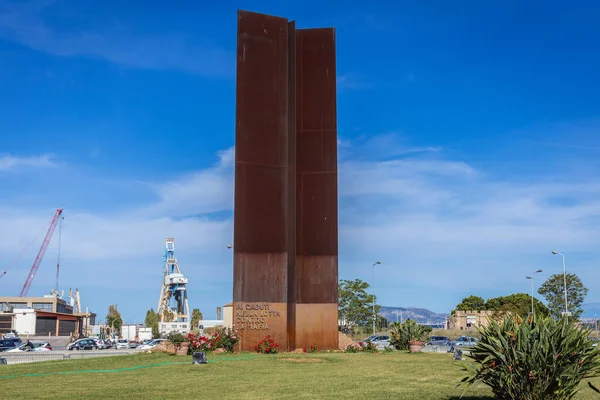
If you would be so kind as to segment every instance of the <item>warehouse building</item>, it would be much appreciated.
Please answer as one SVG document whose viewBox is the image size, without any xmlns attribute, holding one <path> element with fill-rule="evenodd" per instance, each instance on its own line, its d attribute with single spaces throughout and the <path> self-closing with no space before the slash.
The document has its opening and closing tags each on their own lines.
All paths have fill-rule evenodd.
<svg viewBox="0 0 600 400">
<path fill-rule="evenodd" d="M 0 335 L 13 330 L 20 335 L 69 336 L 73 335 L 82 336 L 87 336 L 88 332 L 95 323 L 96 314 L 88 312 L 82 313 L 73 313 L 73 307 L 64 300 L 55 296 L 47 296 L 43 297 L 0 297 Z"/>
</svg>

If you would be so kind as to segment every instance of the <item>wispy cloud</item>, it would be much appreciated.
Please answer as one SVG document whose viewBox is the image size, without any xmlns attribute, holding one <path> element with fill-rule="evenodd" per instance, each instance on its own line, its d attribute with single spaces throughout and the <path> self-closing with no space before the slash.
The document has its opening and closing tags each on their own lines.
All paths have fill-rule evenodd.
<svg viewBox="0 0 600 400">
<path fill-rule="evenodd" d="M 375 160 L 386 160 L 395 159 L 409 155 L 421 155 L 441 152 L 443 148 L 439 146 L 414 146 L 410 144 L 400 132 L 390 132 L 389 133 L 374 135 L 362 135 L 351 140 L 347 139 L 337 141 L 338 145 L 339 157 L 341 161 L 366 159 Z"/>
<path fill-rule="evenodd" d="M 359 90 L 370 89 L 374 87 L 373 83 L 368 82 L 362 78 L 352 73 L 348 73 L 346 74 L 338 75 L 336 80 L 337 84 L 337 88 L 341 90 Z"/>
<path fill-rule="evenodd" d="M 177 180 L 151 185 L 159 198 L 158 202 L 143 211 L 151 215 L 189 216 L 231 210 L 233 206 L 233 181 L 234 147 L 218 153 L 219 159 L 214 166 L 178 177 Z"/>
<path fill-rule="evenodd" d="M 0 171 L 5 171 L 14 170 L 23 167 L 50 168 L 58 167 L 58 163 L 54 162 L 51 155 L 45 155 L 24 157 L 9 155 L 11 154 L 0 154 Z"/>
<path fill-rule="evenodd" d="M 198 39 L 175 32 L 159 33 L 152 35 L 137 34 L 132 28 L 123 25 L 107 24 L 96 30 L 68 31 L 52 26 L 42 18 L 42 12 L 55 5 L 54 2 L 35 1 L 24 3 L 0 2 L 0 37 L 18 42 L 35 50 L 63 57 L 83 57 L 101 59 L 127 67 L 136 68 L 164 70 L 177 70 L 189 73 L 210 76 L 231 76 L 234 72 L 235 53 Z"/>
</svg>

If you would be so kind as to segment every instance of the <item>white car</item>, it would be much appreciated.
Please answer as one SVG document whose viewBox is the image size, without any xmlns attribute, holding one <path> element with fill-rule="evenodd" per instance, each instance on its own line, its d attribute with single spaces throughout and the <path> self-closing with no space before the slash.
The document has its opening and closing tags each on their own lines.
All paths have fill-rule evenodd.
<svg viewBox="0 0 600 400">
<path fill-rule="evenodd" d="M 117 341 L 116 348 L 117 349 L 129 349 L 129 341 L 125 339 L 120 339 Z"/>
<path fill-rule="evenodd" d="M 40 352 L 51 351 L 52 349 L 49 343 L 45 342 L 29 342 L 33 345 L 33 349 L 27 344 L 29 343 L 23 343 L 17 347 L 9 350 L 4 351 L 6 352 L 27 352 L 31 351 L 36 352 Z"/>
<path fill-rule="evenodd" d="M 166 340 L 167 339 L 157 339 L 153 340 L 148 343 L 138 346 L 137 349 L 144 350 L 148 350 L 153 348 L 160 344 L 162 342 Z"/>
</svg>

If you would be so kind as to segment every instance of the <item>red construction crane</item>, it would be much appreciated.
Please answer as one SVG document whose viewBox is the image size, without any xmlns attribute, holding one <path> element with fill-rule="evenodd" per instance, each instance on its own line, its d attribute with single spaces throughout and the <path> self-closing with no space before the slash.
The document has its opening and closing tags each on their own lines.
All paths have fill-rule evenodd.
<svg viewBox="0 0 600 400">
<path fill-rule="evenodd" d="M 43 242 L 32 266 L 31 270 L 23 287 L 21 292 L 20 297 L 26 296 L 28 292 L 36 273 L 45 253 L 56 227 L 63 209 L 57 209 L 55 214 L 51 222 Z"/>
</svg>

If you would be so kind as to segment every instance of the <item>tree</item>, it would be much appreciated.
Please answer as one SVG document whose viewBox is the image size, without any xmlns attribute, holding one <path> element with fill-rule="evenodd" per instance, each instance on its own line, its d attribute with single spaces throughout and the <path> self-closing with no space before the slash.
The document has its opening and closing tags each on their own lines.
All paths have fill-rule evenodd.
<svg viewBox="0 0 600 400">
<path fill-rule="evenodd" d="M 164 322 L 170 322 L 174 321 L 174 313 L 168 310 L 167 309 L 164 313 Z"/>
<path fill-rule="evenodd" d="M 340 329 L 345 333 L 353 332 L 356 327 L 363 327 L 370 326 L 373 322 L 373 295 L 368 294 L 369 284 L 359 279 L 352 280 L 341 280 L 338 288 L 339 294 L 338 302 L 339 310 Z M 375 304 L 375 315 L 379 314 L 380 306 Z"/>
<path fill-rule="evenodd" d="M 530 294 L 522 293 L 517 293 L 506 296 L 501 296 L 494 298 L 488 299 L 485 304 L 484 310 L 496 311 L 501 314 L 505 313 L 509 313 L 514 315 L 518 315 L 522 317 L 527 317 L 531 312 L 531 301 L 532 299 Z M 540 301 L 534 298 L 534 311 L 536 316 L 546 316 L 550 315 L 550 310 Z"/>
<path fill-rule="evenodd" d="M 462 311 L 477 311 L 485 309 L 485 300 L 478 296 L 471 295 L 471 296 L 462 299 L 462 301 L 456 306 L 455 310 Z"/>
<path fill-rule="evenodd" d="M 191 323 L 191 328 L 194 329 L 198 327 L 199 321 L 203 319 L 203 315 L 201 311 L 199 309 L 195 308 L 192 310 Z"/>
<path fill-rule="evenodd" d="M 110 305 L 109 308 L 108 315 L 107 313 L 106 320 L 107 324 L 111 329 L 111 331 L 115 331 L 120 334 L 120 329 L 123 323 L 123 321 L 121 315 L 117 309 L 117 305 Z"/>
<path fill-rule="evenodd" d="M 151 310 L 148 310 L 145 319 L 145 326 L 148 327 L 152 328 L 152 335 L 154 338 L 158 338 L 160 336 L 158 327 L 159 315 L 153 309 L 149 309 Z"/>
<path fill-rule="evenodd" d="M 564 278 L 563 274 L 555 274 L 545 281 L 538 290 L 538 293 L 546 299 L 548 306 L 552 313 L 556 318 L 560 317 L 565 309 L 564 292 Z M 578 319 L 583 311 L 581 307 L 588 292 L 588 290 L 577 275 L 570 273 L 566 275 L 566 281 L 568 306 L 568 310 L 575 319 Z"/>
</svg>

